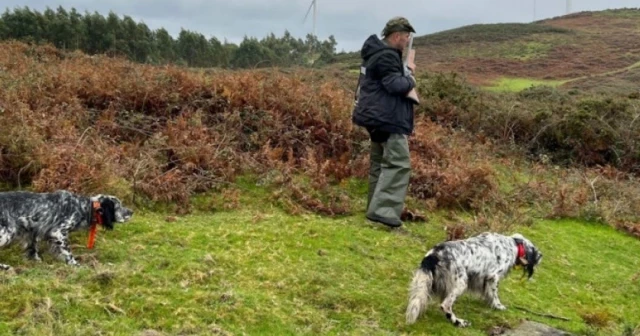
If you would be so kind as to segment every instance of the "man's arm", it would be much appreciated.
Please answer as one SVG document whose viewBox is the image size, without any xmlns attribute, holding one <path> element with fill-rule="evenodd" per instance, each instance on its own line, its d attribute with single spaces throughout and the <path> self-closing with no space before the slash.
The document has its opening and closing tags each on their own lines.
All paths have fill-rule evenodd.
<svg viewBox="0 0 640 336">
<path fill-rule="evenodd" d="M 405 95 L 413 89 L 416 84 L 414 80 L 411 76 L 406 76 L 398 70 L 403 68 L 402 63 L 398 63 L 399 59 L 398 56 L 388 53 L 386 54 L 380 55 L 376 67 L 384 88 L 391 94 Z"/>
</svg>

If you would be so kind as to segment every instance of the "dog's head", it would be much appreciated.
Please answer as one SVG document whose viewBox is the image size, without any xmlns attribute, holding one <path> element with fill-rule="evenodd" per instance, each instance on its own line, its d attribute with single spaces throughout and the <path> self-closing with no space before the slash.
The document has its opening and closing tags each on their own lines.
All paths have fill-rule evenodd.
<svg viewBox="0 0 640 336">
<path fill-rule="evenodd" d="M 114 222 L 122 223 L 126 222 L 131 218 L 133 214 L 132 210 L 122 205 L 122 203 L 117 197 L 109 195 L 96 195 L 93 199 L 98 201 L 100 204 L 102 220 L 102 223 L 106 229 L 111 230 L 114 228 Z"/>
<path fill-rule="evenodd" d="M 525 256 L 519 260 L 524 268 L 529 278 L 531 278 L 534 272 L 535 267 L 539 265 L 542 259 L 542 254 L 536 246 L 529 240 L 520 234 L 517 233 L 511 236 L 516 242 L 516 244 L 523 244 L 525 251 Z"/>
</svg>

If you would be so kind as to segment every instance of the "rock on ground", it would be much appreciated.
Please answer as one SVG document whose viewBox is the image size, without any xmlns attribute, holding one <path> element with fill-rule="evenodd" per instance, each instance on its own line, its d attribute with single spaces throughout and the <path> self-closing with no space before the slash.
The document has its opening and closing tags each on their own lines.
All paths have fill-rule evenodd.
<svg viewBox="0 0 640 336">
<path fill-rule="evenodd" d="M 514 329 L 508 331 L 501 336 L 572 336 L 572 334 L 551 327 L 541 323 L 530 321 L 526 321 Z"/>
</svg>

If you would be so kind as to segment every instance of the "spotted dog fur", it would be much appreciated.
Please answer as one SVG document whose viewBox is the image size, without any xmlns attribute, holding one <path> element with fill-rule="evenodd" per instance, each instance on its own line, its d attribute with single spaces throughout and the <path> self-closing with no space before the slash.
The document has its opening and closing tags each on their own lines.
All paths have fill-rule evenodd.
<svg viewBox="0 0 640 336">
<path fill-rule="evenodd" d="M 491 307 L 498 310 L 507 309 L 500 301 L 498 294 L 498 288 L 500 280 L 507 276 L 513 267 L 522 264 L 530 279 L 533 274 L 535 266 L 539 264 L 542 258 L 542 254 L 530 241 L 519 234 L 508 236 L 486 232 L 476 236 L 463 240 L 443 242 L 437 245 L 427 252 L 415 273 L 409 289 L 409 301 L 406 312 L 406 320 L 408 324 L 413 324 L 424 311 L 429 300 L 434 294 L 442 300 L 440 307 L 450 321 L 455 325 L 461 327 L 469 327 L 470 323 L 456 316 L 452 308 L 456 299 L 467 290 L 481 294 Z M 518 258 L 518 244 L 522 244 L 524 255 Z"/>
<path fill-rule="evenodd" d="M 98 201 L 102 210 L 102 223 L 105 228 L 111 230 L 114 226 L 114 222 L 122 223 L 130 219 L 134 212 L 123 206 L 118 198 L 108 195 L 98 195 L 91 197 L 85 197 L 65 191 L 58 191 L 51 193 L 36 193 L 21 191 L 0 193 L 0 247 L 7 246 L 16 241 L 23 241 L 26 258 L 39 261 L 38 242 L 42 240 L 47 241 L 53 254 L 70 265 L 78 265 L 70 250 L 68 236 L 70 232 L 83 229 L 87 229 L 91 226 L 93 212 L 92 201 Z M 7 270 L 11 267 L 5 264 L 0 264 L 0 270 Z"/>
</svg>

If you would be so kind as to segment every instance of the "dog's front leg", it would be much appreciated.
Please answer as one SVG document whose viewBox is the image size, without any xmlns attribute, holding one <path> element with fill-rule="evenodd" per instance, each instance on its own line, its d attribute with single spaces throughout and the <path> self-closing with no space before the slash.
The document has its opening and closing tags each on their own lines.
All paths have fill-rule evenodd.
<svg viewBox="0 0 640 336">
<path fill-rule="evenodd" d="M 78 265 L 78 263 L 73 256 L 69 246 L 68 239 L 68 230 L 64 229 L 59 229 L 51 232 L 49 239 L 50 246 L 53 254 L 61 260 L 65 261 L 69 265 Z"/>
<path fill-rule="evenodd" d="M 484 295 L 486 300 L 491 307 L 498 310 L 506 310 L 506 308 L 501 302 L 498 295 L 499 277 L 498 275 L 494 275 L 487 278 L 486 282 Z"/>
<path fill-rule="evenodd" d="M 25 256 L 30 260 L 41 261 L 41 259 L 38 252 L 38 241 L 37 235 L 36 233 L 32 233 L 28 237 L 24 247 Z"/>
</svg>

